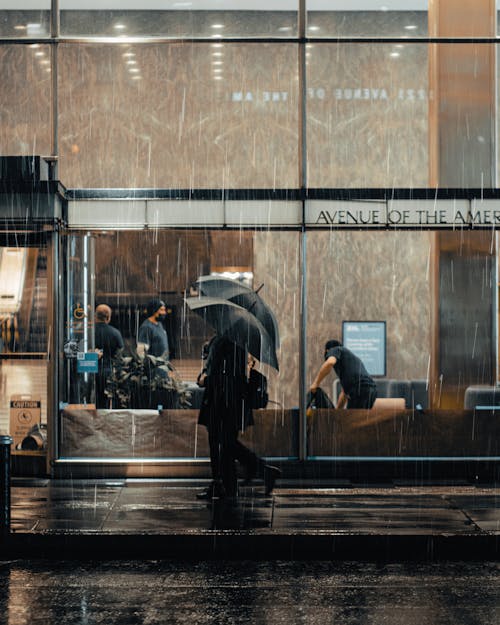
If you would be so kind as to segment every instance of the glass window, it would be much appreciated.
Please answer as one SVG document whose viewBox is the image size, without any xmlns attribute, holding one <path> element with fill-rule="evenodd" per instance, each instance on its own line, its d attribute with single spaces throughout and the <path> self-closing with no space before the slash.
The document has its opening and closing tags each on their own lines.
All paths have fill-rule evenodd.
<svg viewBox="0 0 500 625">
<path fill-rule="evenodd" d="M 59 97 L 60 179 L 68 187 L 230 188 L 296 188 L 298 184 L 298 107 L 296 46 L 291 44 L 215 44 L 183 45 L 60 45 Z"/>
<path fill-rule="evenodd" d="M 50 10 L 51 4 L 50 0 L 30 0 L 30 2 L 24 2 L 21 10 L 18 3 L 8 1 L 2 3 L 0 13 L 0 37 L 25 38 L 41 38 L 50 36 Z"/>
<path fill-rule="evenodd" d="M 325 37 L 428 37 L 428 0 L 414 0 L 410 3 L 403 0 L 392 0 L 370 1 L 348 0 L 332 2 L 326 2 L 322 0 L 307 0 L 307 36 L 318 38 Z"/>
<path fill-rule="evenodd" d="M 2 123 L 0 127 L 0 143 L 2 155 L 12 156 L 38 154 L 51 154 L 51 84 L 50 51 L 49 46 L 38 44 L 29 45 L 0 45 L 0 62 L 2 77 L 0 99 L 0 109 L 2 113 Z"/>
<path fill-rule="evenodd" d="M 251 1 L 236 3 L 216 0 L 168 1 L 150 0 L 140 3 L 129 2 L 125 9 L 124 2 L 110 0 L 103 7 L 96 3 L 94 7 L 87 3 L 85 9 L 72 0 L 61 0 L 61 30 L 64 35 L 71 36 L 85 35 L 122 37 L 127 36 L 164 36 L 176 38 L 266 37 L 292 37 L 297 35 L 297 12 L 298 4 L 296 0 L 274 0 L 268 3 Z"/>
<path fill-rule="evenodd" d="M 275 315 L 281 340 L 276 349 L 280 372 L 276 371 L 264 358 L 254 366 L 267 377 L 269 402 L 265 410 L 253 410 L 255 426 L 246 430 L 242 437 L 260 455 L 268 457 L 296 457 L 298 452 L 298 349 L 300 289 L 298 233 L 294 232 L 194 230 L 159 229 L 152 231 L 98 231 L 68 235 L 66 260 L 68 275 L 64 361 L 65 380 L 62 401 L 66 403 L 61 422 L 61 452 L 64 457 L 112 457 L 205 458 L 209 455 L 206 429 L 197 423 L 204 390 L 195 382 L 204 364 L 202 357 L 204 347 L 214 334 L 214 327 L 188 306 L 184 298 L 201 290 L 196 279 L 202 275 L 215 275 L 240 281 L 246 287 L 256 290 Z M 149 302 L 156 298 L 165 302 L 165 317 L 159 320 L 166 332 L 171 370 L 166 382 L 164 356 L 156 352 L 158 326 L 153 330 Z M 106 352 L 113 347 L 101 344 L 103 327 L 97 307 L 107 305 L 111 312 L 110 325 L 120 333 L 124 348 L 113 353 L 113 361 Z M 141 259 L 135 254 L 141 248 Z M 150 354 L 161 360 L 150 360 Z"/>
<path fill-rule="evenodd" d="M 428 119 L 429 97 L 428 68 L 428 46 L 415 44 L 329 44 L 307 44 L 307 142 L 308 186 L 315 188 L 324 187 L 358 188 L 428 187 Z"/>
<path fill-rule="evenodd" d="M 383 344 L 383 336 L 366 332 L 367 322 L 386 322 L 386 376 L 371 375 L 378 394 L 372 410 L 349 408 L 349 402 L 368 392 L 358 365 L 353 370 L 344 351 L 329 353 L 344 363 L 322 381 L 321 388 L 336 407 L 343 389 L 349 396 L 346 411 L 317 408 L 308 414 L 308 454 L 315 457 L 341 457 L 357 460 L 398 458 L 402 459 L 498 456 L 497 446 L 492 445 L 499 402 L 493 363 L 495 351 L 494 314 L 496 298 L 495 251 L 489 231 L 392 232 L 346 231 L 308 232 L 307 301 L 307 377 L 310 384 L 324 361 L 324 347 L 327 340 L 334 339 L 346 343 L 344 331 L 349 324 L 350 350 L 360 358 L 368 372 L 374 355 Z"/>
</svg>

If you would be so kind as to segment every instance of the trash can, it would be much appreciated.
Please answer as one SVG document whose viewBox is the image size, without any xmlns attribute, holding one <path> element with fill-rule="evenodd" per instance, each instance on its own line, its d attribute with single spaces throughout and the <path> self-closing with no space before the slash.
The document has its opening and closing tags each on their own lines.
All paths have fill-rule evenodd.
<svg viewBox="0 0 500 625">
<path fill-rule="evenodd" d="M 10 532 L 11 512 L 11 500 L 10 496 L 11 476 L 11 446 L 13 442 L 13 438 L 8 435 L 0 435 L 0 523 L 0 534 L 6 534 Z"/>
</svg>

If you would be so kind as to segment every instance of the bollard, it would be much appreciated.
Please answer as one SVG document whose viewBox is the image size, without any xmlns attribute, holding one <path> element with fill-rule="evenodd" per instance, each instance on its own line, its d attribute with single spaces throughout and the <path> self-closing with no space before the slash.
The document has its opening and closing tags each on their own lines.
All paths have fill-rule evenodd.
<svg viewBox="0 0 500 625">
<path fill-rule="evenodd" d="M 11 445 L 13 441 L 12 437 L 8 435 L 0 435 L 0 534 L 4 535 L 10 533 L 11 509 L 10 491 L 11 483 Z"/>
</svg>

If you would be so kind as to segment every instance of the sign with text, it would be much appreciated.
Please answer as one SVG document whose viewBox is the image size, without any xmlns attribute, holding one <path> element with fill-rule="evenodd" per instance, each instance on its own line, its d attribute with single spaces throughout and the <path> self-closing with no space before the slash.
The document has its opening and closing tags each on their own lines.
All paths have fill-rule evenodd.
<svg viewBox="0 0 500 625">
<path fill-rule="evenodd" d="M 382 201 L 333 201 L 311 200 L 306 202 L 305 217 L 306 224 L 318 226 L 353 227 L 367 227 L 386 226 L 386 203 Z"/>
<path fill-rule="evenodd" d="M 13 439 L 14 449 L 18 446 L 27 435 L 30 430 L 41 421 L 41 400 L 38 396 L 24 395 L 12 395 L 10 401 L 10 427 L 9 432 Z"/>
<path fill-rule="evenodd" d="M 365 200 L 310 200 L 306 201 L 305 223 L 308 227 L 355 228 L 366 228 L 370 227 L 402 229 L 407 228 L 434 229 L 445 228 L 500 228 L 500 200 L 458 199 L 409 199 Z"/>
<path fill-rule="evenodd" d="M 377 376 L 384 376 L 386 373 L 386 325 L 384 321 L 343 321 L 342 332 L 344 346 L 361 359 L 369 374 Z"/>
<path fill-rule="evenodd" d="M 78 352 L 77 357 L 77 373 L 98 373 L 98 352 Z"/>
<path fill-rule="evenodd" d="M 434 228 L 450 226 L 463 227 L 468 225 L 469 213 L 469 201 L 462 199 L 453 199 L 451 200 L 389 200 L 387 211 L 387 225 L 391 227 L 430 227 Z"/>
</svg>

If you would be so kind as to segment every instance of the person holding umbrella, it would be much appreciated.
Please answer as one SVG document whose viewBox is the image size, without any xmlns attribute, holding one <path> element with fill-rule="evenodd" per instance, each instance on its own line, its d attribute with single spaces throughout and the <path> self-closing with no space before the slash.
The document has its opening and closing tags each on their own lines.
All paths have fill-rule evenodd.
<svg viewBox="0 0 500 625">
<path fill-rule="evenodd" d="M 237 496 L 237 476 L 235 463 L 237 459 L 245 468 L 248 481 L 258 475 L 263 477 L 267 494 L 271 493 L 280 470 L 275 467 L 266 464 L 238 440 L 238 433 L 253 423 L 252 407 L 248 398 L 248 360 L 249 354 L 278 370 L 275 341 L 257 317 L 244 307 L 224 298 L 201 296 L 185 298 L 186 303 L 191 310 L 202 317 L 215 330 L 216 335 L 210 343 L 204 371 L 199 377 L 199 385 L 205 388 L 199 420 L 208 430 L 213 482 L 207 491 L 200 494 L 200 498 L 233 497 Z"/>
<path fill-rule="evenodd" d="M 355 354 L 345 347 L 338 340 L 332 339 L 325 344 L 324 361 L 310 387 L 310 393 L 314 395 L 324 378 L 334 369 L 340 381 L 342 389 L 337 402 L 337 409 L 345 407 L 350 408 L 362 408 L 371 409 L 377 396 L 377 390 L 375 382 L 368 373 L 363 363 Z"/>
<path fill-rule="evenodd" d="M 212 471 L 212 482 L 208 489 L 197 496 L 201 499 L 236 497 L 238 493 L 237 484 L 236 459 L 245 469 L 247 482 L 258 475 L 264 478 L 266 494 L 271 494 L 276 479 L 281 473 L 278 468 L 268 465 L 252 451 L 238 440 L 238 433 L 253 424 L 252 408 L 247 399 L 248 357 L 247 351 L 223 335 L 217 335 L 210 341 L 205 367 L 198 380 L 198 384 L 206 389 L 199 415 L 199 423 L 206 426 L 208 431 L 211 467 Z"/>
</svg>

